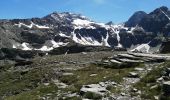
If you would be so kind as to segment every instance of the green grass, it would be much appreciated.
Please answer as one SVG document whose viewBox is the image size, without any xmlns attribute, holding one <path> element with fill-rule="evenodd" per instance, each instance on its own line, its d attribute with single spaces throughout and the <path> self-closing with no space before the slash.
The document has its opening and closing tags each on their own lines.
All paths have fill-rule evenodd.
<svg viewBox="0 0 170 100">
<path fill-rule="evenodd" d="M 67 89 L 70 91 L 75 92 L 79 92 L 80 88 L 84 85 L 92 84 L 96 84 L 103 81 L 114 81 L 118 83 L 121 83 L 123 79 L 123 77 L 126 77 L 129 73 L 130 72 L 134 70 L 134 68 L 124 68 L 120 69 L 106 68 L 100 66 L 99 68 L 97 65 L 95 65 L 93 64 L 88 67 L 77 70 L 72 72 L 74 74 L 69 76 L 64 76 L 60 77 L 60 81 L 62 81 L 62 82 L 67 84 L 70 85 Z M 96 74 L 96 76 L 89 76 L 92 74 Z"/>
<path fill-rule="evenodd" d="M 64 89 L 61 89 L 57 88 L 57 86 L 53 84 L 51 80 L 54 79 L 58 78 L 53 69 L 56 66 L 48 66 L 48 65 L 46 61 L 42 61 L 41 65 L 38 65 L 40 61 L 36 60 L 35 60 L 33 64 L 29 66 L 30 69 L 25 71 L 21 71 L 11 70 L 15 67 L 12 65 L 0 66 L 0 99 L 13 100 L 23 100 L 37 100 L 42 99 L 39 97 L 46 97 L 46 94 L 52 93 L 51 94 L 50 98 L 54 98 L 58 94 L 56 94 L 59 89 L 62 93 L 66 93 L 69 91 L 72 93 L 78 93 L 80 92 L 80 88 L 84 85 L 91 84 L 95 84 L 102 81 L 109 81 L 107 80 L 118 82 L 116 83 L 120 83 L 123 79 L 123 77 L 127 76 L 129 72 L 134 70 L 134 67 L 142 66 L 138 64 L 137 65 L 133 65 L 119 69 L 117 69 L 101 66 L 96 65 L 92 64 L 87 67 L 77 70 L 69 71 L 74 74 L 72 75 L 63 76 L 59 77 L 60 82 L 67 83 L 68 87 Z M 69 98 L 65 98 L 67 99 L 78 100 L 81 98 L 77 97 L 73 97 Z M 114 92 L 118 92 L 119 90 L 118 88 L 117 90 L 113 88 L 112 87 L 110 91 Z M 45 86 L 42 84 L 47 82 L 51 84 L 49 86 Z M 95 76 L 89 76 L 92 74 L 98 74 Z M 86 95 L 93 95 L 94 97 L 96 96 L 90 93 Z"/>
<path fill-rule="evenodd" d="M 50 82 L 52 77 L 55 76 L 53 73 L 52 69 L 47 67 L 43 67 L 45 68 L 36 68 L 28 71 L 28 72 L 17 71 L 13 71 L 7 72 L 9 71 L 5 71 L 1 73 L 0 74 L 0 97 L 5 97 L 19 94 L 26 91 L 31 90 L 37 87 L 43 83 L 44 82 Z"/>
<path fill-rule="evenodd" d="M 12 64 L 8 64 L 6 65 L 0 66 L 0 72 L 6 71 L 10 69 L 10 68 L 14 66 Z"/>
<path fill-rule="evenodd" d="M 11 96 L 4 99 L 7 100 L 41 100 L 42 97 L 47 97 L 47 94 L 52 94 L 48 96 L 48 97 L 52 99 L 53 98 L 58 94 L 54 94 L 57 93 L 58 87 L 56 85 L 52 84 L 48 85 L 50 86 L 41 85 L 34 89 L 30 91 L 24 92 L 23 92 L 20 94 L 13 96 Z"/>
<path fill-rule="evenodd" d="M 140 89 L 142 93 L 141 94 L 141 98 L 146 99 L 154 99 L 154 96 L 158 96 L 163 94 L 162 93 L 161 87 L 162 88 L 160 84 L 156 83 L 156 79 L 160 78 L 161 76 L 162 71 L 166 68 L 170 66 L 170 61 L 169 61 L 159 66 L 160 67 L 154 69 L 150 72 L 144 77 L 141 79 L 141 81 L 135 84 L 134 87 L 138 89 L 139 91 Z M 152 86 L 156 86 L 155 88 L 151 89 Z"/>
</svg>

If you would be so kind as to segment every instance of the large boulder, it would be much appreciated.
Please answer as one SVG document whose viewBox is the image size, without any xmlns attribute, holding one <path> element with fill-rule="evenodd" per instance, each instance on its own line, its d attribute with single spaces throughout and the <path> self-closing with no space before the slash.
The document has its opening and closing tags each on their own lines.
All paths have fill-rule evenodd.
<svg viewBox="0 0 170 100">
<path fill-rule="evenodd" d="M 170 81 L 167 81 L 163 83 L 163 92 L 166 94 L 170 94 Z"/>
</svg>

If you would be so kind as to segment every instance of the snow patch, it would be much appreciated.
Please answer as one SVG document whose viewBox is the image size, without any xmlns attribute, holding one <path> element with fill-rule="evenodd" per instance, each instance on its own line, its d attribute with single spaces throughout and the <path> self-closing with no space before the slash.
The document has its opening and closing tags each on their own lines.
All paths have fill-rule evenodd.
<svg viewBox="0 0 170 100">
<path fill-rule="evenodd" d="M 32 50 L 34 48 L 31 48 L 30 44 L 25 42 L 24 42 L 21 44 L 17 43 L 13 44 L 12 48 L 24 50 L 25 51 Z"/>
<path fill-rule="evenodd" d="M 91 23 L 95 23 L 87 20 L 77 19 L 76 19 L 71 23 L 78 26 L 87 26 L 91 24 Z"/>
<path fill-rule="evenodd" d="M 109 46 L 108 41 L 109 35 L 108 32 L 105 39 L 103 39 L 103 45 L 106 46 L 110 47 L 110 44 Z M 102 36 L 102 38 L 103 38 L 103 37 Z"/>
<path fill-rule="evenodd" d="M 136 52 L 149 53 L 150 48 L 149 43 L 145 44 L 142 44 L 131 50 L 129 51 Z"/>
<path fill-rule="evenodd" d="M 77 43 L 84 45 L 97 46 L 106 46 L 110 47 L 110 44 L 109 46 L 108 41 L 109 35 L 107 34 L 106 38 L 103 38 L 102 36 L 102 42 L 101 43 L 96 40 L 92 37 L 84 36 L 86 37 L 84 37 L 79 34 L 77 34 L 81 37 L 79 38 L 81 39 L 77 38 L 76 33 L 74 33 L 75 29 L 71 34 L 72 34 L 71 37 L 72 35 L 72 40 L 76 42 Z"/>
<path fill-rule="evenodd" d="M 34 50 L 45 51 L 50 51 L 54 49 L 53 47 L 42 46 L 40 49 L 36 49 Z"/>
<path fill-rule="evenodd" d="M 21 44 L 22 48 L 22 50 L 28 51 L 26 50 L 31 50 L 33 49 L 29 47 L 29 43 L 25 43 L 25 42 Z"/>
<path fill-rule="evenodd" d="M 59 36 L 64 37 L 70 38 L 70 36 L 68 36 L 62 33 L 60 33 Z"/>
<path fill-rule="evenodd" d="M 44 26 L 43 26 L 36 24 L 32 22 L 31 23 L 30 25 L 27 25 L 23 23 L 19 22 L 19 24 L 14 24 L 17 25 L 20 29 L 20 27 L 24 26 L 31 29 L 32 28 L 34 27 L 32 26 L 36 26 L 37 28 L 44 29 L 48 29 L 50 27 Z"/>
<path fill-rule="evenodd" d="M 62 47 L 60 46 L 65 46 L 69 43 L 57 42 L 53 41 L 55 40 L 49 40 L 45 42 L 47 43 L 43 44 L 45 45 L 40 48 L 41 49 L 36 49 L 34 50 L 46 51 L 50 51 L 54 49 L 55 48 Z"/>
<path fill-rule="evenodd" d="M 93 24 L 94 22 L 84 19 L 74 19 L 72 23 L 72 24 L 76 26 L 74 26 L 76 30 L 77 29 L 86 28 L 89 29 L 95 29 L 95 27 L 90 24 Z"/>
</svg>

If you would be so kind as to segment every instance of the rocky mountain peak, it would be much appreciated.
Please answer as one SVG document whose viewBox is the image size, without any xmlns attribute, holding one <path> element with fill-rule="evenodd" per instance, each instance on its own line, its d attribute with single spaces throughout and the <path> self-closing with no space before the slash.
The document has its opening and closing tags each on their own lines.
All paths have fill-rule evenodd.
<svg viewBox="0 0 170 100">
<path fill-rule="evenodd" d="M 113 25 L 115 24 L 111 21 L 110 21 L 105 24 L 107 25 Z"/>
<path fill-rule="evenodd" d="M 161 6 L 163 7 L 160 7 L 156 9 L 152 12 L 151 13 L 151 14 L 156 13 L 160 13 L 162 11 L 167 12 L 168 10 L 169 9 L 165 6 Z"/>
<path fill-rule="evenodd" d="M 125 24 L 125 26 L 129 27 L 133 27 L 137 25 L 143 18 L 147 16 L 147 15 L 148 14 L 143 11 L 138 11 L 134 13 Z"/>
</svg>

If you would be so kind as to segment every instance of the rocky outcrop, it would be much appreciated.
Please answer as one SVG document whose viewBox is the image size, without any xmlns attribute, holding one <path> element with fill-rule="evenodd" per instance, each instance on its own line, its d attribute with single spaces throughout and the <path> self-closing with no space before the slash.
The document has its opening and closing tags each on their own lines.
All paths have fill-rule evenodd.
<svg viewBox="0 0 170 100">
<path fill-rule="evenodd" d="M 167 41 L 163 42 L 160 49 L 160 53 L 170 53 L 170 41 Z"/>
<path fill-rule="evenodd" d="M 54 55 L 65 54 L 75 53 L 86 52 L 90 52 L 105 51 L 110 51 L 113 49 L 108 47 L 102 46 L 104 47 L 100 46 L 94 46 L 96 47 L 92 46 L 86 46 L 78 44 L 76 44 L 72 43 L 74 44 L 69 44 L 66 46 L 60 47 L 53 50 L 49 52 L 50 55 Z"/>
<path fill-rule="evenodd" d="M 167 81 L 163 83 L 163 92 L 166 94 L 170 94 L 170 81 Z"/>
<path fill-rule="evenodd" d="M 141 28 L 142 26 L 144 30 L 148 32 L 152 32 L 156 34 L 159 33 L 164 33 L 164 35 L 167 35 L 169 33 L 168 29 L 169 31 L 170 16 L 170 12 L 167 7 L 163 6 L 161 7 L 156 9 L 152 12 L 148 14 L 145 14 L 147 13 L 141 11 L 137 12 L 133 15 L 130 18 L 125 24 L 125 26 L 129 27 L 133 27 L 137 25 L 141 26 Z"/>
</svg>

